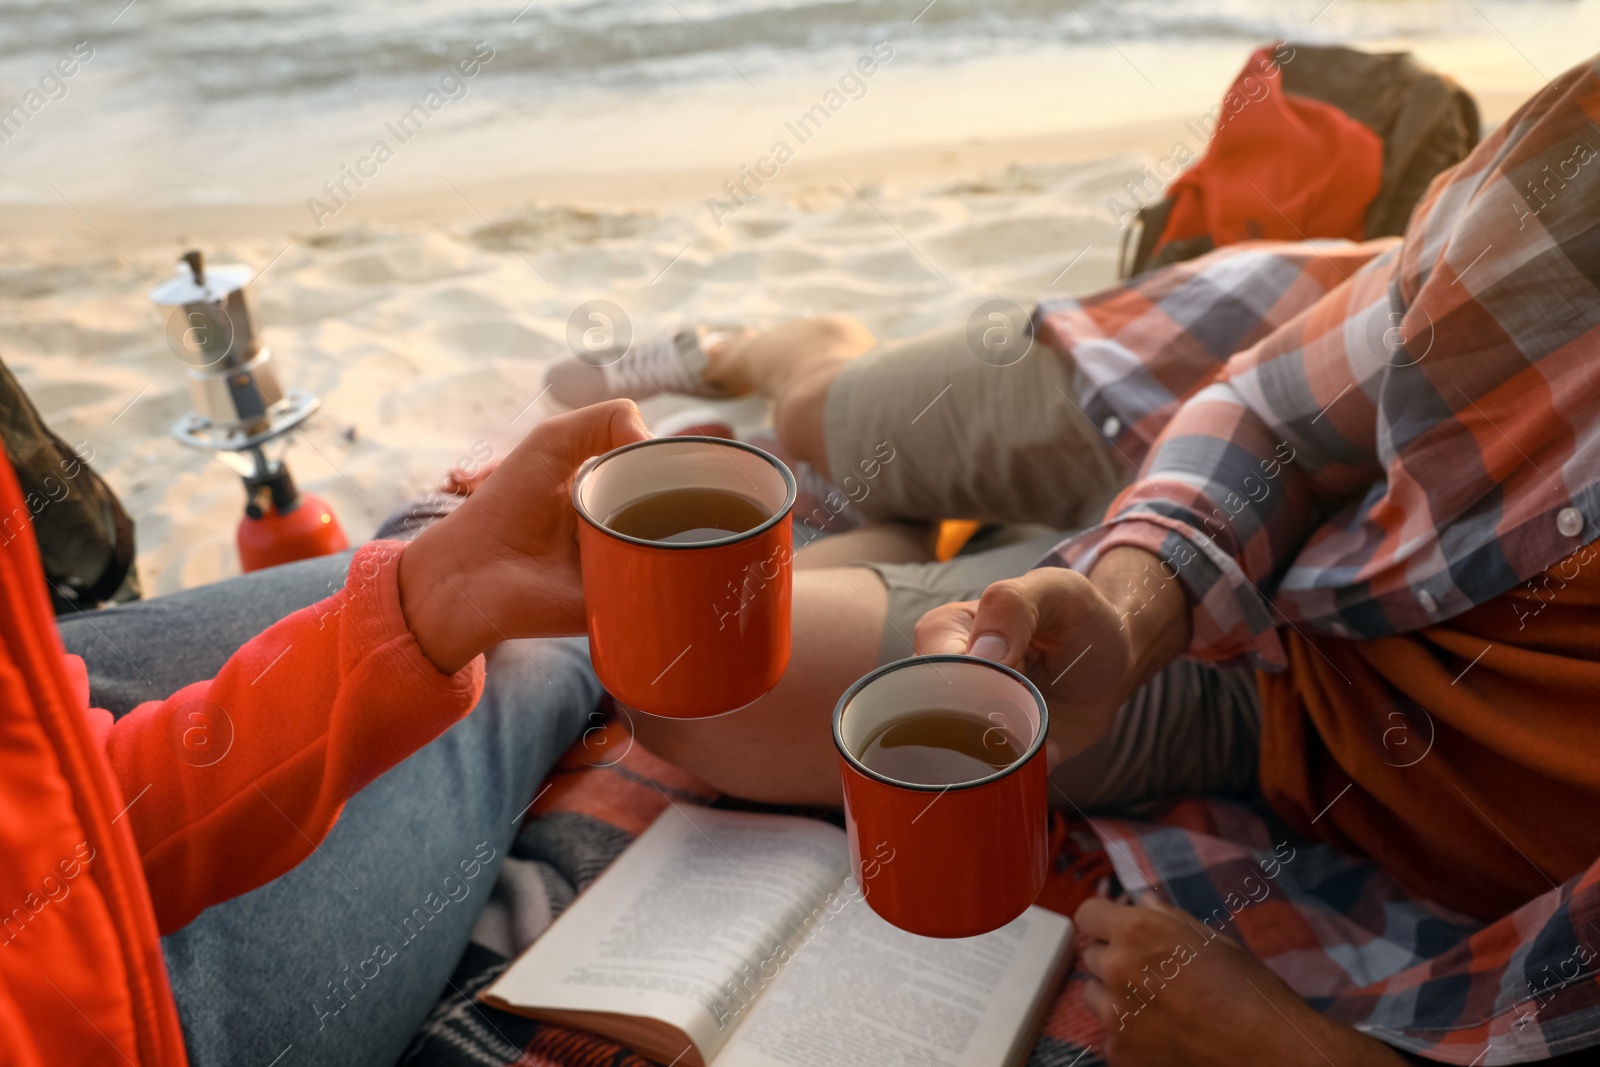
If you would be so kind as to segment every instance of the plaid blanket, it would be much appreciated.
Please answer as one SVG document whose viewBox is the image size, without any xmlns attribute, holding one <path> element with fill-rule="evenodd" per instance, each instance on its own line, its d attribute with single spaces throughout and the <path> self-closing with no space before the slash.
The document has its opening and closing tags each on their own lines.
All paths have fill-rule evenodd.
<svg viewBox="0 0 1600 1067">
<path fill-rule="evenodd" d="M 1155 887 L 1218 934 L 1240 942 L 1318 1009 L 1400 1048 L 1446 1063 L 1486 1065 L 1531 1062 L 1600 1042 L 1600 865 L 1487 927 L 1410 896 L 1375 866 L 1299 840 L 1263 806 L 1191 798 L 1133 818 L 1098 818 L 1073 824 L 1057 814 L 1052 825 L 1053 870 L 1038 904 L 1070 915 L 1091 893 L 1119 896 Z M 613 723 L 570 750 L 554 771 L 520 832 L 489 906 L 444 996 L 400 1062 L 405 1067 L 488 1067 L 524 1063 L 545 1067 L 650 1067 L 651 1062 L 604 1038 L 503 1013 L 472 1000 L 671 803 L 740 807 L 633 743 L 623 726 Z M 1101 1063 L 1102 1030 L 1082 999 L 1087 974 L 1074 967 L 1031 1053 L 1028 1067 L 1092 1067 Z M 838 822 L 837 812 L 800 812 Z"/>
</svg>

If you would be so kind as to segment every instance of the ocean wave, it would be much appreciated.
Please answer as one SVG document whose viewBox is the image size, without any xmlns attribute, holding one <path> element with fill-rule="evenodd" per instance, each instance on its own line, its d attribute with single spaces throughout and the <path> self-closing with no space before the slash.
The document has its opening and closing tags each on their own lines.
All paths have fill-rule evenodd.
<svg viewBox="0 0 1600 1067">
<path fill-rule="evenodd" d="M 1179 0 L 828 0 L 535 0 L 525 8 L 482 0 L 351 0 L 341 3 L 246 0 L 225 5 L 199 0 L 136 3 L 111 22 L 127 0 L 67 5 L 43 0 L 0 0 L 0 17 L 9 30 L 0 40 L 0 66 L 22 70 L 35 55 L 50 55 L 83 38 L 126 44 L 129 57 L 142 57 L 141 77 L 171 87 L 188 86 L 196 100 L 291 96 L 343 85 L 381 89 L 393 80 L 431 73 L 472 43 L 489 41 L 500 55 L 500 68 L 559 91 L 589 88 L 635 89 L 738 77 L 755 81 L 879 39 L 915 42 L 919 62 L 957 61 L 978 49 L 1031 48 L 1153 40 L 1217 39 L 1250 42 L 1278 38 L 1314 39 L 1357 26 L 1362 36 L 1429 36 L 1450 32 L 1461 11 L 1444 0 L 1342 0 L 1311 22 L 1323 0 L 1300 3 L 1228 0 L 1201 5 Z"/>
</svg>

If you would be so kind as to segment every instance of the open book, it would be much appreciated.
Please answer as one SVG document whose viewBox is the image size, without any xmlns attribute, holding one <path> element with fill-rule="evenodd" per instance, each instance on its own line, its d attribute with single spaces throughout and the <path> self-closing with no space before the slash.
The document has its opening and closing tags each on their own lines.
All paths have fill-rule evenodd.
<svg viewBox="0 0 1600 1067">
<path fill-rule="evenodd" d="M 600 1033 L 673 1067 L 992 1067 L 1022 1063 L 1068 963 L 1071 922 L 1036 906 L 1002 929 L 974 938 L 938 941 L 899 931 L 872 912 L 851 877 L 846 835 L 832 825 L 805 818 L 671 806 L 481 997 L 504 1010 Z M 864 872 L 870 894 L 872 877 L 894 861 L 887 846 Z"/>
</svg>

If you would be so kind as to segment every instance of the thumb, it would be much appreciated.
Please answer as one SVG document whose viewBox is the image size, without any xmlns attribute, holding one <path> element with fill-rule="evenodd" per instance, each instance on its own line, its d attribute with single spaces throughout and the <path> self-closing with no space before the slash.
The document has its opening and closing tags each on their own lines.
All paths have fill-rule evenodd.
<svg viewBox="0 0 1600 1067">
<path fill-rule="evenodd" d="M 649 439 L 651 435 L 640 412 L 632 400 L 618 399 L 592 405 L 548 419 L 529 435 L 528 442 L 538 441 L 533 447 L 573 468 L 589 458 L 633 442 Z"/>
<path fill-rule="evenodd" d="M 622 399 L 599 406 L 612 408 L 609 425 L 610 435 L 609 449 L 636 442 L 653 438 L 642 414 L 632 399 Z"/>
</svg>

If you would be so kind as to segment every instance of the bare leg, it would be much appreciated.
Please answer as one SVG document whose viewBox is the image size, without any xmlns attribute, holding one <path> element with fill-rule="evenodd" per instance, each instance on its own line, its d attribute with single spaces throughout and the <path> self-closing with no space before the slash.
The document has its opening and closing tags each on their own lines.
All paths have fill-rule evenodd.
<svg viewBox="0 0 1600 1067">
<path fill-rule="evenodd" d="M 795 570 L 792 652 L 788 671 L 772 691 L 756 703 L 721 717 L 683 721 L 634 714 L 632 723 L 637 741 L 654 753 L 686 769 L 720 791 L 751 800 L 775 803 L 838 805 L 841 801 L 839 770 L 831 733 L 831 717 L 836 700 L 850 684 L 876 666 L 888 589 L 872 570 L 856 567 Z"/>
<path fill-rule="evenodd" d="M 634 735 L 643 746 L 686 769 L 722 792 L 757 801 L 832 805 L 840 802 L 839 772 L 831 732 L 832 710 L 843 690 L 875 666 L 884 627 L 888 593 L 883 581 L 870 569 L 841 565 L 854 560 L 919 561 L 931 559 L 924 528 L 883 524 L 839 535 L 798 552 L 795 557 L 792 650 L 789 668 L 774 690 L 752 705 L 727 715 L 703 720 L 675 720 L 638 715 L 633 718 Z"/>
<path fill-rule="evenodd" d="M 828 389 L 842 367 L 874 347 L 877 341 L 864 325 L 852 317 L 829 315 L 791 321 L 768 330 L 713 345 L 707 353 L 709 364 L 704 377 L 733 393 L 761 392 L 774 398 L 774 428 L 789 454 L 812 465 L 824 478 L 829 477 L 824 425 L 824 412 Z"/>
</svg>

